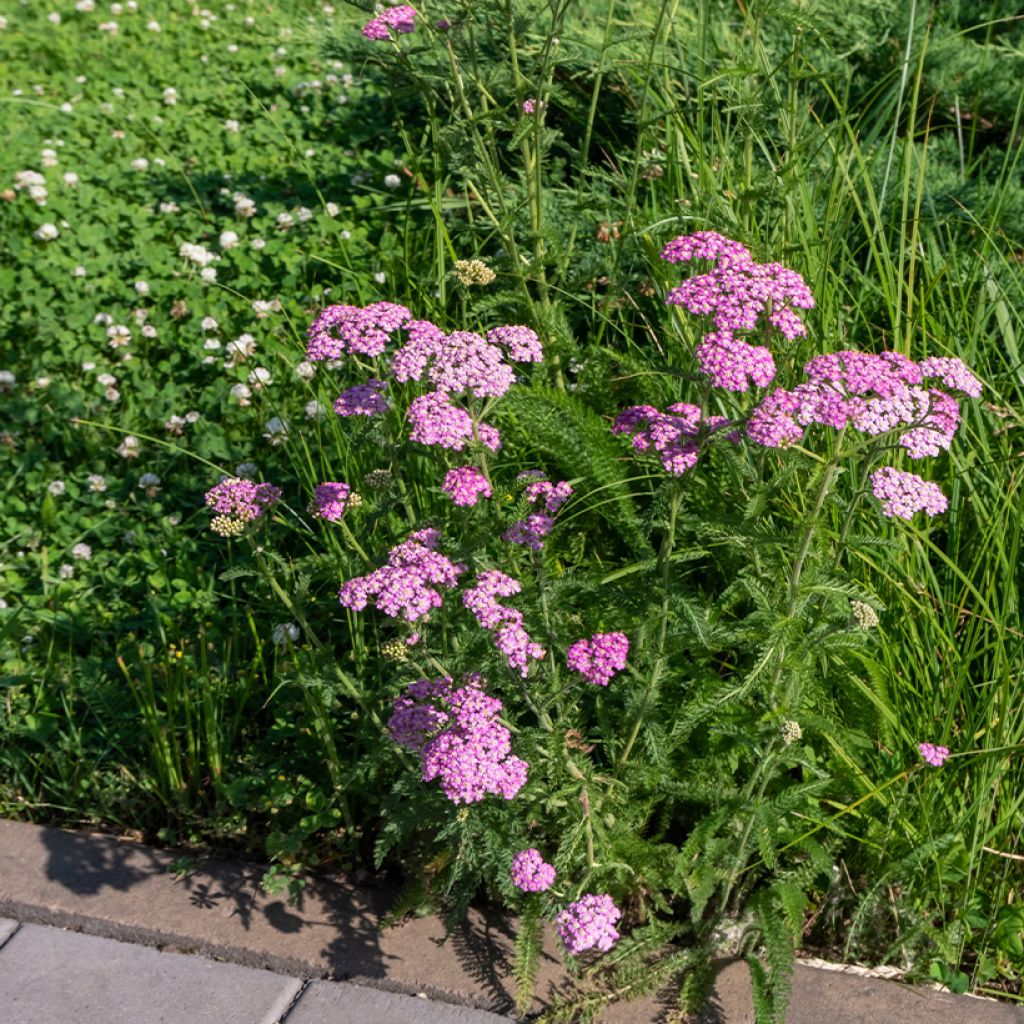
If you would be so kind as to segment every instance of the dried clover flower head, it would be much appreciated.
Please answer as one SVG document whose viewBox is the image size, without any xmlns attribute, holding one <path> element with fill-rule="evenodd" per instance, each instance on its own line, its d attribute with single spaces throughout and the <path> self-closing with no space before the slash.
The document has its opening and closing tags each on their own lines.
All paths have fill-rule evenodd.
<svg viewBox="0 0 1024 1024">
<path fill-rule="evenodd" d="M 467 287 L 478 285 L 483 286 L 492 283 L 496 277 L 495 272 L 483 262 L 477 259 L 470 260 L 457 260 L 454 265 L 453 276 L 463 285 Z"/>
<path fill-rule="evenodd" d="M 796 721 L 790 720 L 784 720 L 780 729 L 783 745 L 788 746 L 802 738 L 802 730 L 800 726 Z"/>
<path fill-rule="evenodd" d="M 852 600 L 850 604 L 851 608 L 851 613 L 858 628 L 865 630 L 871 629 L 879 624 L 879 619 L 877 614 L 871 606 L 861 601 Z"/>
</svg>

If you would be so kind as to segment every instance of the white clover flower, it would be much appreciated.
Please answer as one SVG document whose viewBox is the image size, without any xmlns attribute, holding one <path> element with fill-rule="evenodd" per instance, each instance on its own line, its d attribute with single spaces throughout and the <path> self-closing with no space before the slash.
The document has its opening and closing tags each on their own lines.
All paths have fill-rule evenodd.
<svg viewBox="0 0 1024 1024">
<path fill-rule="evenodd" d="M 216 281 L 217 277 L 217 272 L 215 268 L 207 266 L 201 269 L 200 276 L 202 280 L 208 283 L 212 283 Z"/>
<path fill-rule="evenodd" d="M 160 24 L 155 20 L 149 20 L 146 25 L 146 29 L 151 32 L 160 32 L 161 28 Z"/>
<path fill-rule="evenodd" d="M 323 417 L 327 411 L 326 407 L 316 400 L 312 400 L 307 402 L 304 408 L 305 416 L 309 419 L 315 419 Z"/>
<path fill-rule="evenodd" d="M 286 211 L 277 215 L 276 220 L 277 225 L 282 229 L 286 230 L 294 226 L 295 220 L 291 213 Z"/>
<path fill-rule="evenodd" d="M 120 393 L 118 389 L 114 387 L 110 387 L 104 390 L 104 399 L 111 403 L 119 401 L 120 397 Z"/>
<path fill-rule="evenodd" d="M 383 182 L 388 189 L 396 189 L 401 186 L 402 181 L 401 177 L 393 172 L 384 177 Z"/>
<path fill-rule="evenodd" d="M 59 237 L 59 232 L 55 224 L 49 223 L 44 223 L 33 233 L 33 237 L 40 241 L 51 241 Z"/>
<path fill-rule="evenodd" d="M 156 474 L 148 472 L 143 474 L 139 477 L 138 486 L 141 489 L 146 489 L 158 487 L 161 482 L 160 477 Z"/>
<path fill-rule="evenodd" d="M 15 190 L 29 189 L 33 186 L 45 186 L 45 178 L 41 173 L 33 170 L 23 170 L 15 173 L 13 180 Z"/>
<path fill-rule="evenodd" d="M 94 317 L 93 321 L 95 324 L 108 325 L 113 324 L 113 319 L 111 315 L 105 312 L 99 312 Z"/>
<path fill-rule="evenodd" d="M 254 216 L 257 210 L 257 206 L 254 200 L 239 191 L 232 195 L 236 215 L 248 218 Z"/>
<path fill-rule="evenodd" d="M 0 370 L 0 393 L 4 393 L 10 391 L 14 386 L 16 382 L 16 376 L 12 371 L 6 370 Z"/>
<path fill-rule="evenodd" d="M 105 477 L 100 474 L 90 474 L 87 479 L 89 490 L 95 493 L 101 493 L 106 491 L 107 485 Z"/>
<path fill-rule="evenodd" d="M 53 480 L 47 487 L 48 493 L 53 496 L 59 496 L 64 494 L 66 489 L 64 480 Z"/>
<path fill-rule="evenodd" d="M 219 325 L 217 320 L 211 316 L 207 316 L 202 319 L 200 326 L 202 330 L 207 332 L 216 330 Z"/>
<path fill-rule="evenodd" d="M 195 243 L 184 242 L 179 247 L 179 255 L 202 267 L 205 267 L 220 259 L 220 255 L 207 249 L 203 246 Z"/>
<path fill-rule="evenodd" d="M 203 348 L 208 351 L 217 351 L 223 346 L 220 340 L 216 338 L 208 338 L 204 340 Z"/>
<path fill-rule="evenodd" d="M 51 382 L 51 378 L 47 376 L 40 376 L 35 379 L 34 383 L 37 388 L 47 388 Z"/>
<path fill-rule="evenodd" d="M 116 450 L 119 455 L 126 459 L 136 458 L 140 454 L 141 448 L 141 442 L 136 436 L 128 435 L 122 441 Z"/>
<path fill-rule="evenodd" d="M 137 293 L 144 296 L 150 294 L 150 285 L 144 280 L 139 280 L 134 283 L 134 288 Z"/>
<path fill-rule="evenodd" d="M 315 376 L 315 367 L 311 362 L 303 361 L 296 365 L 295 370 L 296 375 L 301 379 L 305 381 L 309 381 Z"/>
<path fill-rule="evenodd" d="M 241 462 L 235 468 L 235 475 L 240 478 L 247 479 L 253 478 L 257 472 L 257 467 L 255 463 L 251 462 Z"/>
<path fill-rule="evenodd" d="M 340 233 L 341 238 L 346 241 L 351 239 L 352 235 L 351 231 L 347 230 L 348 229 L 343 229 Z"/>
<path fill-rule="evenodd" d="M 91 545 L 81 542 L 73 546 L 71 553 L 74 559 L 86 561 L 91 559 L 92 555 L 92 550 Z"/>
<path fill-rule="evenodd" d="M 61 113 L 69 114 L 74 111 L 73 103 L 65 101 L 60 105 L 59 109 Z"/>
<path fill-rule="evenodd" d="M 219 237 L 219 244 L 222 249 L 230 249 L 236 247 L 239 243 L 239 237 L 237 233 L 231 230 L 224 230 Z"/>
<path fill-rule="evenodd" d="M 132 169 L 138 171 L 146 171 L 149 167 L 149 160 L 143 157 L 132 160 L 131 165 Z"/>
<path fill-rule="evenodd" d="M 340 207 L 335 202 L 328 202 L 325 206 L 325 212 L 332 218 L 337 216 L 340 211 Z"/>
<path fill-rule="evenodd" d="M 265 425 L 263 437 L 273 445 L 279 445 L 284 442 L 288 435 L 288 424 L 279 417 L 274 416 Z"/>
<path fill-rule="evenodd" d="M 252 392 L 248 385 L 243 383 L 237 383 L 230 388 L 230 395 L 237 400 L 241 406 L 245 407 L 251 404 L 250 400 Z"/>
<path fill-rule="evenodd" d="M 380 271 L 373 274 L 373 278 L 376 283 L 380 284 L 384 284 L 387 280 L 387 276 L 385 272 Z"/>
<path fill-rule="evenodd" d="M 164 424 L 165 431 L 175 436 L 182 436 L 185 424 L 185 420 L 174 413 Z"/>
<path fill-rule="evenodd" d="M 166 87 L 163 91 L 162 96 L 164 105 L 175 105 L 178 101 L 178 97 L 177 90 L 173 87 Z"/>
<path fill-rule="evenodd" d="M 82 361 L 81 367 L 84 372 L 90 372 L 96 368 L 96 363 L 92 361 Z"/>
<path fill-rule="evenodd" d="M 248 382 L 256 389 L 260 389 L 272 383 L 272 376 L 270 371 L 263 367 L 256 367 L 248 374 Z"/>
<path fill-rule="evenodd" d="M 266 243 L 264 239 L 260 238 L 254 238 L 250 244 L 252 249 L 257 250 L 261 250 L 265 247 Z"/>
<path fill-rule="evenodd" d="M 111 348 L 119 348 L 128 345 L 132 339 L 131 331 L 126 325 L 112 325 L 107 328 L 108 343 Z"/>
<path fill-rule="evenodd" d="M 196 410 L 190 410 L 185 414 L 184 418 L 187 424 L 192 424 L 201 419 L 201 413 Z"/>
<path fill-rule="evenodd" d="M 56 151 L 50 148 L 44 148 L 41 152 L 40 158 L 41 166 L 46 167 L 52 167 L 58 165 L 58 157 Z"/>
<path fill-rule="evenodd" d="M 237 133 L 240 131 L 240 123 L 235 119 L 226 119 L 223 124 L 223 127 L 226 132 Z"/>
<path fill-rule="evenodd" d="M 47 14 L 47 20 L 51 23 L 57 25 L 61 24 L 61 16 L 59 12 L 54 11 Z"/>
<path fill-rule="evenodd" d="M 167 522 L 170 526 L 175 527 L 179 525 L 181 521 L 181 515 L 177 513 L 173 513 L 167 516 Z"/>
<path fill-rule="evenodd" d="M 75 569 L 73 565 L 69 563 L 62 563 L 58 570 L 58 577 L 62 580 L 68 580 L 73 578 L 75 574 Z"/>
<path fill-rule="evenodd" d="M 158 337 L 158 332 L 155 326 L 146 323 L 141 329 L 141 334 L 145 337 L 150 339 Z"/>
<path fill-rule="evenodd" d="M 314 214 L 312 210 L 301 205 L 296 211 L 296 216 L 299 222 L 307 222 L 313 218 Z"/>
<path fill-rule="evenodd" d="M 114 375 L 107 373 L 102 373 L 97 375 L 96 380 L 102 386 L 112 386 L 117 383 L 117 379 Z"/>
<path fill-rule="evenodd" d="M 280 300 L 276 298 L 269 300 L 254 300 L 252 303 L 252 308 L 258 319 L 265 319 L 270 312 L 280 312 L 282 308 Z"/>
<path fill-rule="evenodd" d="M 250 333 L 244 333 L 228 343 L 226 347 L 232 359 L 236 362 L 240 362 L 253 355 L 256 349 L 256 345 L 255 340 Z"/>
<path fill-rule="evenodd" d="M 97 26 L 99 31 L 107 33 L 111 35 L 117 34 L 119 27 L 117 21 L 108 21 L 106 22 L 102 22 Z"/>
<path fill-rule="evenodd" d="M 110 5 L 110 10 L 113 15 L 118 16 L 123 13 L 123 8 L 122 4 L 118 2 L 115 2 Z"/>
<path fill-rule="evenodd" d="M 63 180 L 66 186 L 74 188 L 78 186 L 80 180 L 77 173 L 69 171 L 63 174 Z"/>
<path fill-rule="evenodd" d="M 83 278 L 87 276 L 87 271 L 85 267 L 81 265 L 77 265 L 73 270 L 72 275 L 75 278 Z"/>
<path fill-rule="evenodd" d="M 282 647 L 297 640 L 300 634 L 299 627 L 293 623 L 282 623 L 274 626 L 271 636 L 274 646 Z"/>
<path fill-rule="evenodd" d="M 160 213 L 171 214 L 180 212 L 180 207 L 174 201 L 166 201 L 160 203 L 158 208 Z"/>
</svg>

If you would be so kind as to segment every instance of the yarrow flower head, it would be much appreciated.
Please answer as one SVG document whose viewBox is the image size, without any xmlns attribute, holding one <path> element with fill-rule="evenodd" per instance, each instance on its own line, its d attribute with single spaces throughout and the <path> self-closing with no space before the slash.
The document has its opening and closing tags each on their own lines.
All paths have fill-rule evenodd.
<svg viewBox="0 0 1024 1024">
<path fill-rule="evenodd" d="M 935 745 L 926 742 L 922 742 L 917 746 L 922 757 L 927 764 L 934 767 L 941 767 L 948 758 L 950 754 L 950 750 L 944 746 Z"/>
<path fill-rule="evenodd" d="M 307 337 L 307 358 L 311 361 L 337 360 L 346 352 L 374 357 L 383 353 L 392 334 L 411 319 L 411 312 L 405 307 L 391 303 L 379 302 L 363 308 L 346 305 L 334 305 L 326 307 L 310 326 Z"/>
<path fill-rule="evenodd" d="M 315 488 L 311 511 L 313 515 L 326 521 L 333 523 L 340 521 L 347 510 L 351 507 L 357 507 L 357 502 L 352 501 L 359 496 L 352 494 L 350 486 L 346 483 L 340 482 L 327 482 L 319 485 Z"/>
<path fill-rule="evenodd" d="M 618 939 L 619 934 L 614 927 L 621 917 L 621 911 L 617 908 L 609 895 L 588 893 L 559 913 L 556 919 L 559 934 L 569 953 L 577 955 L 591 948 L 606 953 Z"/>
<path fill-rule="evenodd" d="M 666 471 L 673 475 L 681 475 L 696 466 L 705 439 L 731 423 L 727 418 L 719 416 L 702 417 L 700 407 L 687 403 L 676 403 L 662 412 L 651 406 L 634 406 L 626 409 L 617 416 L 612 427 L 612 434 L 631 434 L 633 448 L 642 451 L 655 449 Z"/>
<path fill-rule="evenodd" d="M 458 506 L 474 506 L 481 498 L 490 498 L 492 494 L 491 486 L 484 474 L 478 469 L 472 466 L 465 466 L 450 470 L 446 473 L 442 487 L 442 491 L 450 496 L 453 503 Z"/>
<path fill-rule="evenodd" d="M 567 652 L 567 663 L 570 670 L 578 672 L 589 682 L 594 685 L 607 686 L 615 674 L 625 668 L 629 647 L 628 637 L 619 631 L 614 633 L 594 634 L 590 639 L 581 639 L 570 646 Z"/>
<path fill-rule="evenodd" d="M 412 425 L 410 440 L 429 445 L 435 445 L 460 452 L 475 435 L 485 446 L 497 451 L 501 446 L 500 433 L 492 426 L 482 422 L 476 423 L 464 409 L 455 405 L 449 395 L 442 391 L 436 391 L 419 396 L 411 403 L 406 416 Z"/>
<path fill-rule="evenodd" d="M 205 503 L 218 514 L 211 523 L 211 529 L 223 536 L 239 535 L 247 523 L 257 520 L 281 498 L 281 489 L 270 483 L 258 483 L 236 477 L 224 479 L 205 494 Z"/>
<path fill-rule="evenodd" d="M 362 33 L 365 38 L 373 40 L 382 40 L 390 38 L 390 30 L 406 34 L 413 32 L 415 28 L 415 19 L 418 12 L 412 7 L 408 5 L 400 5 L 380 12 L 363 27 Z"/>
<path fill-rule="evenodd" d="M 425 529 L 410 534 L 408 538 L 389 552 L 386 564 L 366 576 L 356 577 L 344 583 L 339 591 L 339 600 L 342 605 L 356 611 L 364 610 L 372 596 L 377 609 L 394 618 L 401 617 L 410 622 L 416 621 L 443 603 L 439 588 L 452 589 L 457 585 L 458 576 L 465 571 L 465 566 L 453 563 L 437 550 L 441 533 L 435 529 Z"/>
<path fill-rule="evenodd" d="M 531 505 L 543 507 L 543 512 L 536 512 L 514 522 L 502 536 L 503 540 L 539 551 L 543 549 L 543 540 L 554 528 L 554 517 L 574 491 L 567 480 L 554 484 L 544 479 L 542 471 L 535 471 L 542 479 L 531 476 L 532 482 L 524 488 L 524 496 Z M 519 478 L 525 478 L 523 473 Z"/>
<path fill-rule="evenodd" d="M 528 848 L 517 853 L 513 858 L 510 873 L 514 885 L 522 891 L 531 893 L 544 891 L 552 885 L 557 875 L 553 866 L 544 861 L 539 851 L 534 848 Z"/>
<path fill-rule="evenodd" d="M 946 511 L 949 501 L 936 484 L 924 480 L 916 474 L 900 471 L 888 466 L 875 471 L 870 477 L 873 495 L 882 502 L 882 513 L 889 518 L 897 517 L 910 520 L 916 511 L 922 511 L 933 517 Z"/>
<path fill-rule="evenodd" d="M 383 395 L 387 388 L 386 383 L 376 379 L 371 379 L 364 384 L 353 387 L 343 392 L 334 403 L 334 411 L 339 415 L 347 417 L 356 415 L 369 416 L 382 415 L 387 412 L 387 403 Z"/>
<path fill-rule="evenodd" d="M 480 802 L 488 793 L 511 800 L 527 781 L 527 763 L 511 754 L 511 734 L 497 719 L 503 708 L 502 701 L 484 693 L 479 674 L 464 677 L 464 685 L 454 688 L 450 677 L 418 681 L 409 685 L 405 695 L 396 699 L 388 727 L 393 740 L 421 757 L 423 782 L 438 780 L 445 795 L 454 804 Z"/>
<path fill-rule="evenodd" d="M 511 596 L 521 591 L 521 584 L 516 580 L 497 570 L 487 570 L 478 574 L 475 586 L 464 590 L 462 598 L 464 606 L 471 611 L 481 626 L 493 633 L 496 647 L 504 654 L 509 667 L 518 672 L 524 678 L 528 675 L 529 661 L 543 659 L 545 652 L 543 647 L 531 639 L 523 624 L 523 614 L 517 610 L 499 603 L 496 598 Z"/>
</svg>

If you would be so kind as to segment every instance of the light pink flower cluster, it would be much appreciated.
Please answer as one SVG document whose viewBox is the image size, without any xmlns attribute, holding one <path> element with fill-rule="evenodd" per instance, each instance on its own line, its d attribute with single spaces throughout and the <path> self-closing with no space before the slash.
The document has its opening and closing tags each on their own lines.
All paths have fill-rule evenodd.
<svg viewBox="0 0 1024 1024">
<path fill-rule="evenodd" d="M 744 246 L 715 232 L 699 232 L 672 240 L 662 251 L 662 259 L 674 263 L 703 259 L 715 264 L 710 271 L 690 278 L 672 290 L 666 299 L 667 303 L 681 306 L 694 315 L 712 317 L 716 330 L 705 335 L 696 352 L 699 364 L 715 385 L 736 392 L 748 391 L 752 383 L 763 388 L 775 377 L 775 363 L 767 347 L 751 345 L 735 335 L 757 330 L 763 315 L 769 325 L 791 340 L 806 333 L 806 328 L 795 310 L 814 308 L 813 295 L 800 275 L 778 263 L 758 264 Z"/>
<path fill-rule="evenodd" d="M 454 404 L 448 394 L 438 391 L 418 396 L 411 403 L 406 416 L 412 426 L 409 439 L 428 445 L 434 445 L 460 451 L 476 436 L 482 444 L 495 451 L 501 447 L 500 434 L 496 428 L 484 422 L 475 423 L 469 413 Z"/>
<path fill-rule="evenodd" d="M 335 523 L 341 520 L 347 508 L 351 491 L 350 485 L 343 482 L 325 482 L 315 488 L 313 502 L 311 508 L 312 514 L 331 523 Z"/>
<path fill-rule="evenodd" d="M 480 802 L 487 794 L 501 795 L 506 800 L 512 799 L 526 782 L 528 764 L 511 754 L 510 731 L 497 720 L 503 706 L 501 701 L 484 693 L 479 674 L 464 676 L 464 686 L 453 688 L 451 676 L 418 681 L 409 685 L 405 695 L 396 699 L 389 723 L 389 731 L 396 742 L 421 756 L 423 781 L 428 782 L 438 779 L 447 798 L 455 804 Z"/>
<path fill-rule="evenodd" d="M 387 390 L 387 383 L 372 378 L 364 384 L 355 386 L 344 391 L 337 399 L 334 404 L 334 410 L 337 414 L 345 417 L 358 415 L 367 416 L 381 415 L 387 412 L 387 403 L 382 393 Z"/>
<path fill-rule="evenodd" d="M 524 490 L 524 496 L 531 505 L 543 504 L 544 511 L 530 514 L 526 518 L 515 521 L 501 537 L 507 542 L 522 545 L 536 551 L 543 550 L 543 539 L 552 531 L 554 524 L 554 517 L 574 491 L 566 480 L 555 484 L 543 479 L 536 479 L 537 474 L 544 476 L 540 471 L 532 471 L 531 475 L 536 481 L 528 484 Z M 526 474 L 519 474 L 522 479 Z"/>
<path fill-rule="evenodd" d="M 920 753 L 925 762 L 930 765 L 936 767 L 941 767 L 948 758 L 950 754 L 950 750 L 944 746 L 935 745 L 925 742 L 921 742 L 918 747 Z"/>
<path fill-rule="evenodd" d="M 622 631 L 602 634 L 594 634 L 591 638 L 578 640 L 570 646 L 567 652 L 567 664 L 570 670 L 578 672 L 594 685 L 607 686 L 615 674 L 625 668 L 629 649 L 629 642 L 627 637 Z"/>
<path fill-rule="evenodd" d="M 536 848 L 528 848 L 517 853 L 513 858 L 510 873 L 514 885 L 522 891 L 531 893 L 544 891 L 552 885 L 556 876 L 555 868 L 543 860 L 542 856 Z"/>
<path fill-rule="evenodd" d="M 923 511 L 930 516 L 941 514 L 948 508 L 948 500 L 936 484 L 924 480 L 918 475 L 886 466 L 874 472 L 871 476 L 872 493 L 882 502 L 882 513 L 889 518 L 897 517 L 908 520 L 918 511 Z"/>
<path fill-rule="evenodd" d="M 509 667 L 518 672 L 524 678 L 528 675 L 529 660 L 542 660 L 546 652 L 541 646 L 533 641 L 523 625 L 523 614 L 517 610 L 500 604 L 496 598 L 511 596 L 521 591 L 521 583 L 497 570 L 487 570 L 478 574 L 476 586 L 465 590 L 462 597 L 464 606 L 472 612 L 482 627 L 493 632 L 496 647 L 504 654 Z"/>
<path fill-rule="evenodd" d="M 326 307 L 313 322 L 307 333 L 307 358 L 312 361 L 336 360 L 346 353 L 376 357 L 384 352 L 392 334 L 413 318 L 407 307 L 387 302 L 378 302 L 364 308 L 347 305 L 334 305 Z"/>
<path fill-rule="evenodd" d="M 588 893 L 567 907 L 557 915 L 556 922 L 560 936 L 570 954 L 577 955 L 589 949 L 607 952 L 618 939 L 620 935 L 614 927 L 621 917 L 621 911 L 617 908 L 609 895 Z"/>
<path fill-rule="evenodd" d="M 211 529 L 223 536 L 234 536 L 240 534 L 246 524 L 260 518 L 266 510 L 279 500 L 282 493 L 280 488 L 272 484 L 255 482 L 239 478 L 226 478 L 205 493 L 205 504 L 217 513 L 211 524 Z"/>
<path fill-rule="evenodd" d="M 480 470 L 472 466 L 465 466 L 450 470 L 446 475 L 441 490 L 449 495 L 455 505 L 466 507 L 476 505 L 480 498 L 490 498 L 492 494 L 491 487 L 487 479 Z"/>
<path fill-rule="evenodd" d="M 413 623 L 443 603 L 439 587 L 454 589 L 459 575 L 465 571 L 465 565 L 453 563 L 437 550 L 441 535 L 437 529 L 428 528 L 410 534 L 408 538 L 389 552 L 386 564 L 367 575 L 346 581 L 339 590 L 339 600 L 342 605 L 356 611 L 364 610 L 372 596 L 378 609 L 393 618 L 401 617 Z"/>
<path fill-rule="evenodd" d="M 712 416 L 702 419 L 700 409 L 690 403 L 678 403 L 668 407 L 664 413 L 651 406 L 635 406 L 626 409 L 617 416 L 612 427 L 612 434 L 628 434 L 632 436 L 633 449 L 644 451 L 652 448 L 658 453 L 664 469 L 672 475 L 681 475 L 696 465 L 705 438 L 730 423 L 726 417 Z"/>
<path fill-rule="evenodd" d="M 415 18 L 418 13 L 414 8 L 408 5 L 401 5 L 396 7 L 385 9 L 379 13 L 363 27 L 362 33 L 365 38 L 373 40 L 384 40 L 390 37 L 389 29 L 393 29 L 397 32 L 407 34 L 413 32 L 415 28 Z"/>
</svg>

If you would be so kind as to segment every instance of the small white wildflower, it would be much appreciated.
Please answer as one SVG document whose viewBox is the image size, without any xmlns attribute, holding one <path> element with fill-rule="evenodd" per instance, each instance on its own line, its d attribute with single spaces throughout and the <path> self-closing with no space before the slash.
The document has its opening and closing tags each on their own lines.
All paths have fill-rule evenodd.
<svg viewBox="0 0 1024 1024">
<path fill-rule="evenodd" d="M 277 625 L 273 628 L 271 636 L 273 644 L 279 647 L 283 647 L 290 643 L 294 643 L 298 638 L 300 633 L 299 628 L 295 623 L 282 623 Z"/>
<path fill-rule="evenodd" d="M 120 397 L 120 391 L 115 387 L 110 387 L 104 390 L 104 399 L 111 403 L 119 401 Z"/>
<path fill-rule="evenodd" d="M 196 410 L 190 410 L 185 415 L 184 420 L 189 424 L 193 424 L 201 418 L 201 413 Z"/>
<path fill-rule="evenodd" d="M 257 472 L 257 467 L 255 463 L 251 462 L 241 462 L 235 468 L 235 475 L 244 479 L 249 479 L 254 477 Z"/>
<path fill-rule="evenodd" d="M 346 241 L 351 239 L 352 235 L 351 231 L 347 230 L 348 229 L 343 229 L 340 233 L 341 238 Z"/>
<path fill-rule="evenodd" d="M 96 365 L 95 362 L 87 360 L 82 362 L 81 367 L 84 372 L 89 372 L 95 369 Z"/>
<path fill-rule="evenodd" d="M 240 362 L 253 355 L 256 350 L 256 345 L 255 340 L 251 334 L 244 333 L 227 344 L 228 353 L 235 362 Z"/>
<path fill-rule="evenodd" d="M 16 376 L 12 371 L 6 370 L 0 370 L 0 393 L 5 393 L 10 391 L 14 386 L 16 382 Z"/>
<path fill-rule="evenodd" d="M 151 32 L 160 32 L 161 28 L 160 23 L 155 20 L 149 20 L 146 25 L 146 29 Z"/>
<path fill-rule="evenodd" d="M 238 121 L 234 119 L 228 119 L 224 121 L 223 126 L 224 130 L 233 133 L 238 133 L 240 130 L 240 125 Z"/>
<path fill-rule="evenodd" d="M 141 448 L 141 442 L 136 436 L 128 435 L 122 441 L 115 451 L 122 457 L 128 459 L 136 458 L 140 454 Z"/>
<path fill-rule="evenodd" d="M 174 201 L 164 201 L 160 203 L 158 208 L 160 213 L 168 214 L 172 214 L 180 212 L 180 207 Z"/>
<path fill-rule="evenodd" d="M 222 346 L 221 340 L 215 338 L 207 338 L 203 344 L 204 350 L 213 351 L 219 350 Z"/>
<path fill-rule="evenodd" d="M 77 265 L 74 269 L 72 273 L 74 278 L 83 278 L 87 276 L 87 271 L 85 267 L 81 265 Z"/>
<path fill-rule="evenodd" d="M 163 90 L 162 94 L 164 105 L 175 105 L 178 101 L 178 97 L 177 90 L 173 87 L 168 87 Z"/>
<path fill-rule="evenodd" d="M 217 330 L 219 325 L 217 320 L 211 316 L 207 316 L 202 319 L 200 326 L 202 330 L 207 332 Z"/>
<path fill-rule="evenodd" d="M 58 570 L 58 575 L 61 580 L 68 580 L 73 578 L 75 574 L 75 569 L 73 565 L 69 563 L 62 563 Z"/>
<path fill-rule="evenodd" d="M 230 395 L 237 400 L 241 406 L 245 407 L 251 404 L 250 400 L 252 392 L 248 385 L 241 383 L 237 383 L 230 388 Z"/>
<path fill-rule="evenodd" d="M 306 222 L 312 219 L 314 215 L 312 210 L 301 205 L 296 211 L 297 220 L 301 222 Z"/>
<path fill-rule="evenodd" d="M 231 230 L 224 230 L 219 237 L 219 244 L 222 249 L 230 249 L 236 247 L 239 243 L 239 237 L 237 233 Z"/>
<path fill-rule="evenodd" d="M 396 189 L 401 186 L 402 181 L 399 175 L 392 173 L 385 176 L 383 180 L 384 185 L 389 189 Z"/>
<path fill-rule="evenodd" d="M 40 158 L 41 166 L 46 167 L 52 167 L 58 165 L 58 159 L 56 151 L 50 148 L 46 148 L 41 151 Z"/>
<path fill-rule="evenodd" d="M 105 492 L 107 488 L 107 484 L 104 476 L 100 474 L 90 474 L 87 480 L 90 492 L 99 493 Z"/>
<path fill-rule="evenodd" d="M 92 555 L 92 550 L 91 545 L 81 542 L 73 546 L 71 553 L 74 559 L 86 561 L 91 559 Z"/>
<path fill-rule="evenodd" d="M 96 378 L 97 382 L 102 386 L 107 387 L 115 385 L 117 382 L 116 376 L 108 373 L 99 373 Z"/>
<path fill-rule="evenodd" d="M 59 12 L 54 11 L 47 14 L 47 20 L 51 23 L 57 25 L 61 24 L 61 16 Z"/>
<path fill-rule="evenodd" d="M 324 416 L 327 410 L 318 400 L 310 400 L 304 407 L 305 416 L 309 419 L 316 419 Z"/>
<path fill-rule="evenodd" d="M 109 21 L 105 22 L 101 22 L 98 26 L 98 30 L 112 35 L 117 34 L 119 27 L 117 21 Z"/>
<path fill-rule="evenodd" d="M 111 348 L 119 348 L 127 345 L 131 342 L 132 338 L 130 329 L 124 325 L 112 325 L 107 329 L 108 343 Z"/>
<path fill-rule="evenodd" d="M 311 380 L 315 374 L 315 366 L 311 363 L 307 361 L 303 361 L 296 365 L 295 370 L 296 375 L 301 379 L 305 381 Z"/>
<path fill-rule="evenodd" d="M 65 482 L 62 480 L 53 480 L 47 487 L 49 494 L 55 496 L 59 496 L 65 494 Z"/>
<path fill-rule="evenodd" d="M 157 337 L 158 333 L 156 327 L 147 323 L 141 328 L 141 332 L 144 337 L 151 339 Z"/>
<path fill-rule="evenodd" d="M 93 320 L 94 324 L 109 325 L 113 323 L 113 318 L 109 313 L 103 312 L 99 312 L 94 316 Z"/>
<path fill-rule="evenodd" d="M 340 207 L 335 202 L 329 202 L 325 204 L 325 212 L 332 218 L 337 216 L 340 211 Z"/>
<path fill-rule="evenodd" d="M 265 426 L 263 437 L 273 445 L 279 445 L 284 442 L 288 435 L 288 424 L 280 418 L 275 416 L 268 420 Z"/>
<path fill-rule="evenodd" d="M 269 370 L 263 367 L 256 367 L 248 374 L 248 382 L 256 389 L 260 389 L 272 383 L 272 376 Z"/>
<path fill-rule="evenodd" d="M 38 376 L 34 382 L 36 387 L 42 389 L 47 388 L 51 382 L 51 378 L 47 376 Z"/>
<path fill-rule="evenodd" d="M 137 171 L 146 171 L 149 167 L 149 160 L 143 157 L 132 160 L 131 164 L 132 168 Z"/>
<path fill-rule="evenodd" d="M 80 181 L 78 174 L 72 171 L 64 172 L 63 179 L 64 183 L 69 187 L 77 187 Z"/>
<path fill-rule="evenodd" d="M 285 211 L 276 216 L 276 222 L 280 228 L 287 230 L 295 225 L 295 220 L 291 213 Z"/>
<path fill-rule="evenodd" d="M 386 273 L 381 271 L 373 274 L 373 278 L 376 283 L 380 284 L 384 284 L 387 279 Z"/>
<path fill-rule="evenodd" d="M 167 516 L 167 521 L 170 526 L 175 527 L 179 525 L 181 521 L 181 515 L 177 513 L 173 513 Z"/>
<path fill-rule="evenodd" d="M 260 238 L 255 238 L 250 242 L 251 247 L 255 250 L 261 250 L 265 247 L 266 243 L 264 239 Z"/>
<path fill-rule="evenodd" d="M 206 283 L 212 283 L 216 281 L 217 277 L 217 270 L 213 267 L 203 267 L 200 272 L 200 276 Z"/>
<path fill-rule="evenodd" d="M 55 224 L 49 223 L 44 223 L 33 233 L 33 237 L 40 241 L 51 241 L 59 237 L 59 232 Z"/>
<path fill-rule="evenodd" d="M 140 295 L 144 296 L 150 294 L 150 285 L 144 280 L 139 280 L 134 283 L 134 290 Z"/>
</svg>

